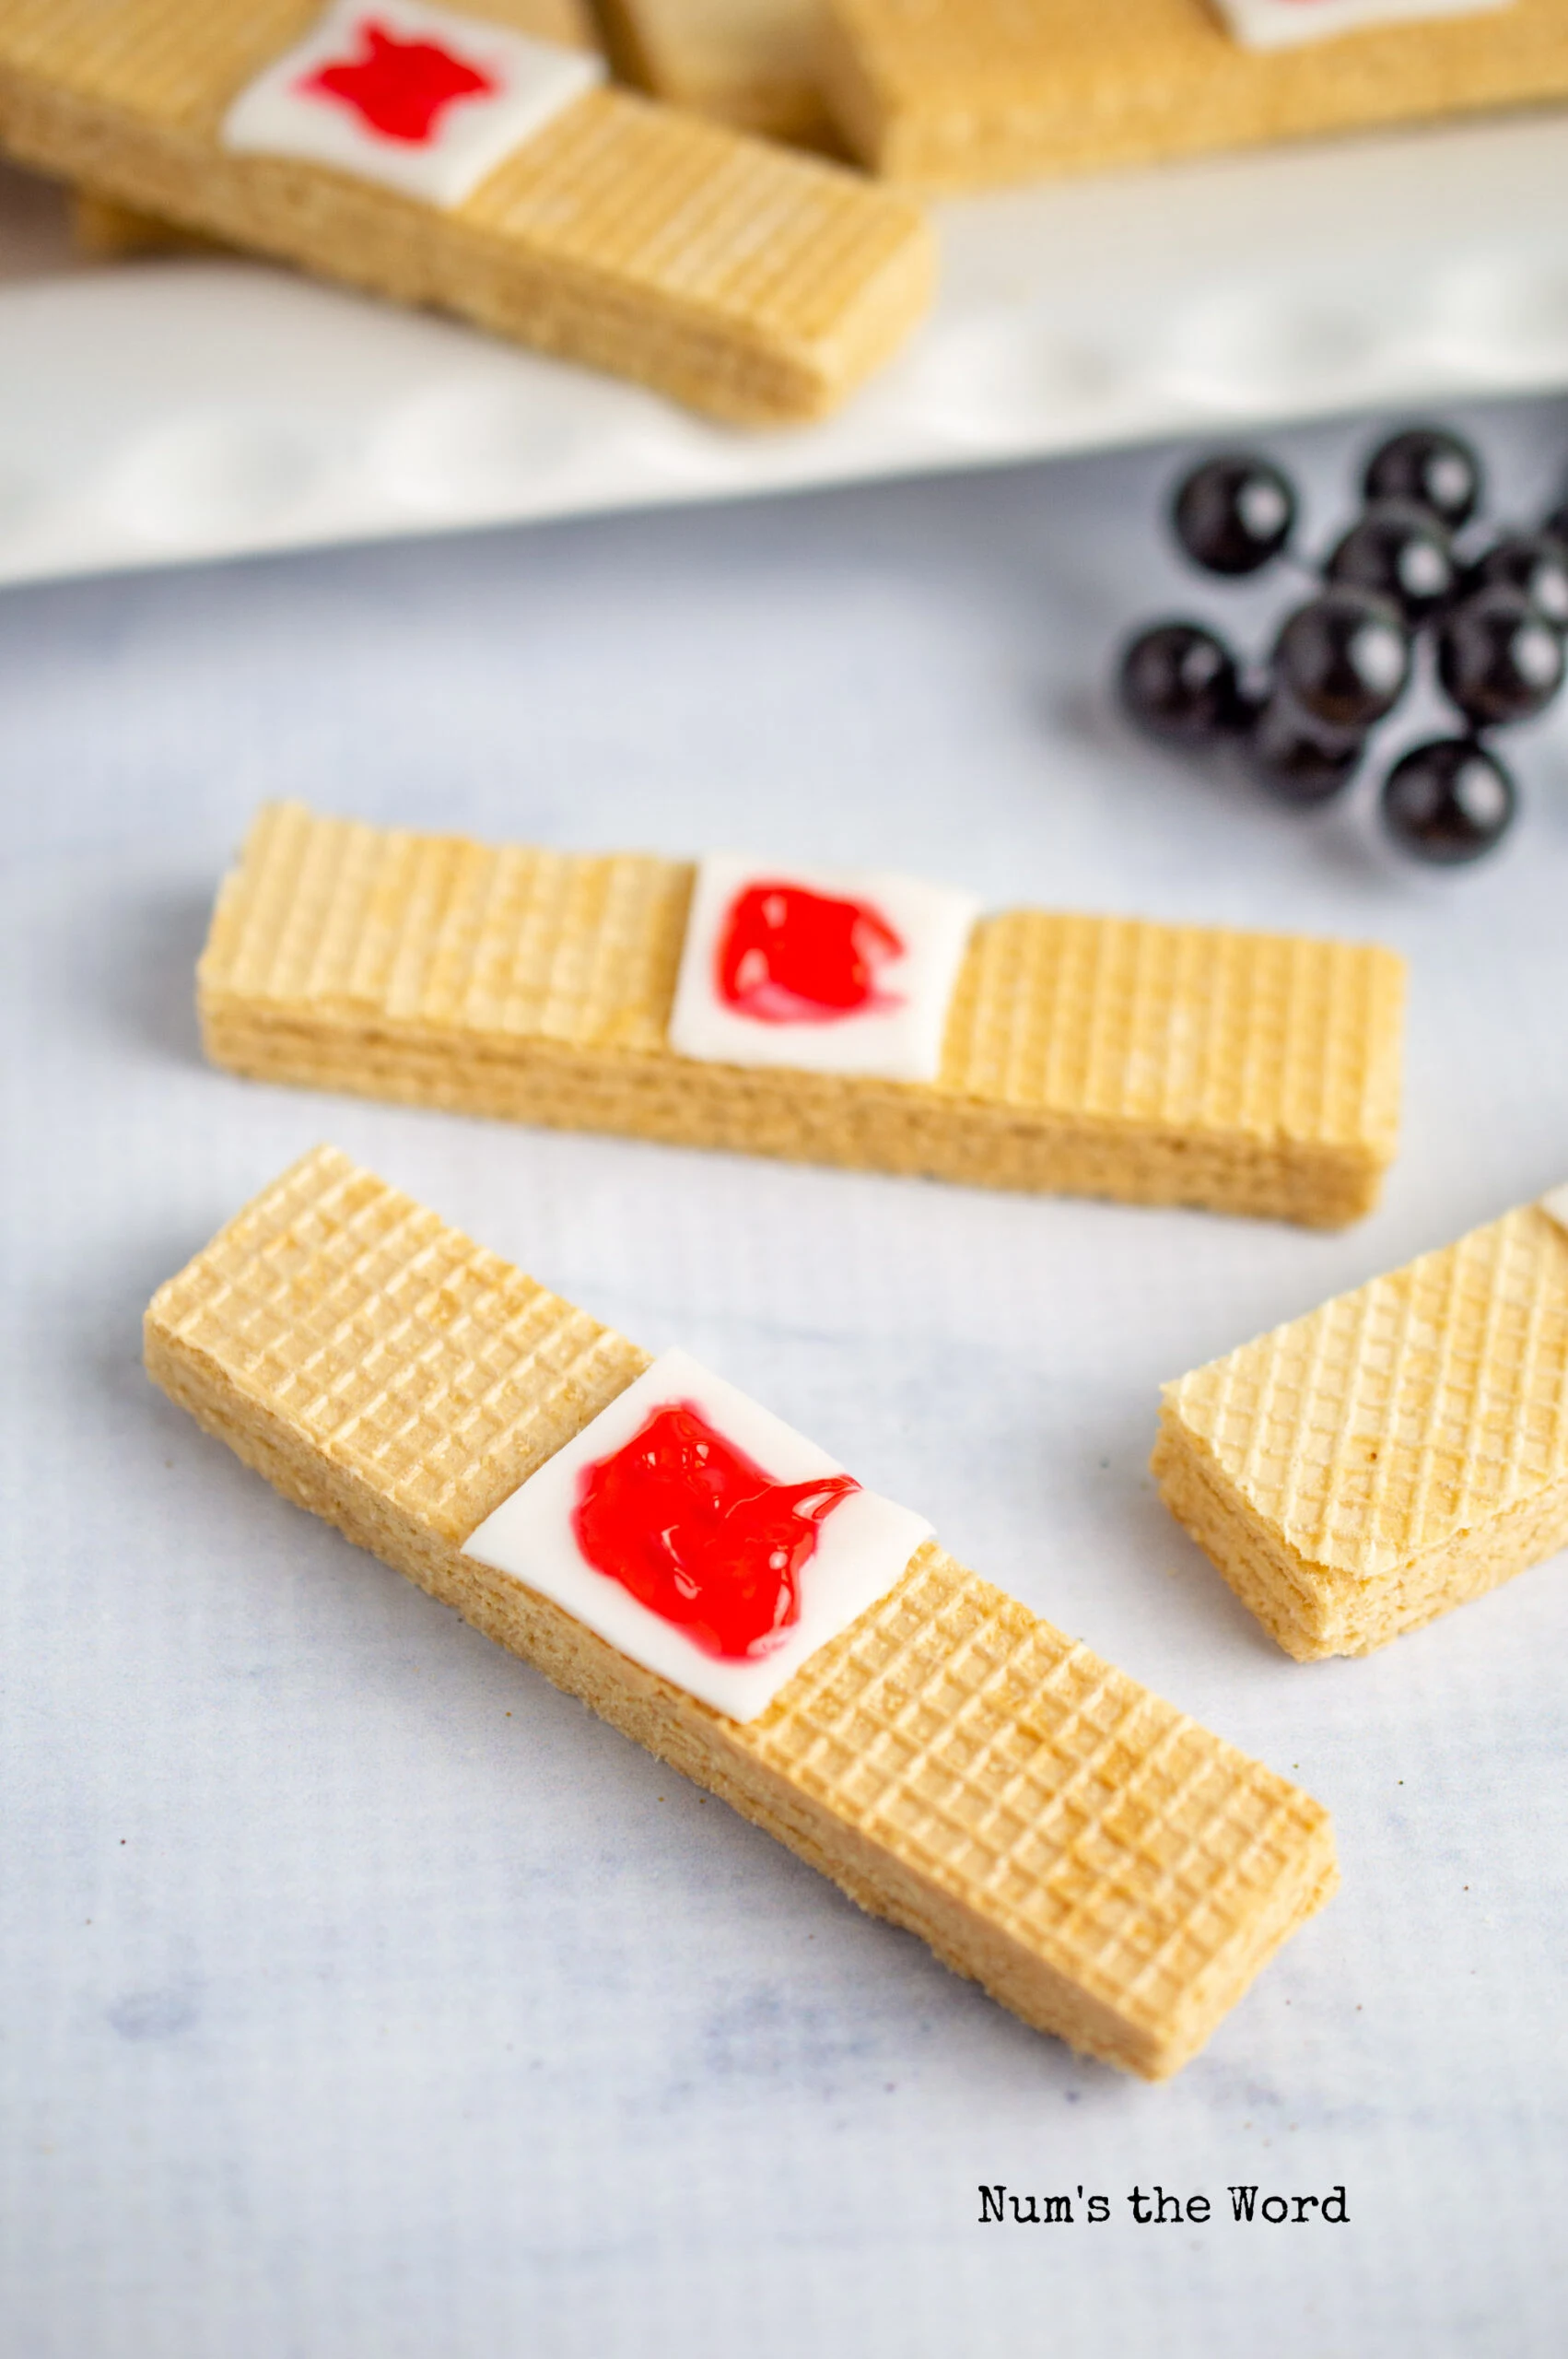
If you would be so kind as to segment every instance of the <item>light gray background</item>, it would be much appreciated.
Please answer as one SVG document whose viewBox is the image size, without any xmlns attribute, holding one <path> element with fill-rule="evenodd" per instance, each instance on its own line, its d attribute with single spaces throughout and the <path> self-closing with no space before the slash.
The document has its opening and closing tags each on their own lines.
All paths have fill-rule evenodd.
<svg viewBox="0 0 1568 2359">
<path fill-rule="evenodd" d="M 0 774 L 7 799 L 4 1636 L 3 2306 L 6 2359 L 467 2359 L 485 2354 L 1097 2354 L 1555 2353 L 1563 2347 L 1568 2071 L 1562 2030 L 1565 1581 L 1552 1565 L 1368 1661 L 1298 1667 L 1279 1655 L 1162 1511 L 1144 1472 L 1160 1380 L 1564 1177 L 1568 732 L 1560 718 L 1515 741 L 1529 810 L 1506 854 L 1474 874 L 1434 878 L 1379 852 L 1363 806 L 1303 821 L 1135 745 L 1105 707 L 1106 651 L 1134 617 L 1179 601 L 1260 636 L 1290 585 L 1233 593 L 1184 580 L 1161 548 L 1153 513 L 1175 454 L 1147 452 L 990 475 L 28 591 L 0 596 Z M 680 1341 L 936 1523 L 954 1552 L 1328 1802 L 1346 1881 L 1176 2083 L 1153 2090 L 1073 2060 L 259 1482 L 156 1394 L 138 1370 L 138 1315 L 151 1290 L 289 1157 L 327 1136 L 654 1349 Z M 215 881 L 263 795 L 370 817 L 575 847 L 743 845 L 825 862 L 893 863 L 1013 900 L 1380 936 L 1413 962 L 1406 1142 L 1382 1211 L 1347 1235 L 965 1191 L 496 1127 L 240 1085 L 201 1064 L 191 978 Z M 1540 507 L 1568 448 L 1568 409 L 1478 414 L 1504 513 Z M 1305 476 L 1315 544 L 1343 511 L 1366 423 L 1278 438 Z M 1108 2226 L 980 2227 L 977 2183 L 1112 2197 Z M 1226 2186 L 1349 2192 L 1347 2227 L 1233 2225 Z M 1134 2227 L 1125 2196 L 1153 2182 L 1216 2202 L 1207 2227 Z"/>
</svg>

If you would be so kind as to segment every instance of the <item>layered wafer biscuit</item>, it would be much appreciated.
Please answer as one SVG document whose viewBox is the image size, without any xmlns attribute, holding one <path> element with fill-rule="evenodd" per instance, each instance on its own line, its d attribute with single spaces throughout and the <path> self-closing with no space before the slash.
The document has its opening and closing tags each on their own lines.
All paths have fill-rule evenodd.
<svg viewBox="0 0 1568 2359">
<path fill-rule="evenodd" d="M 1568 94 L 1568 16 L 1560 0 L 1522 0 L 1480 13 L 1377 25 L 1299 47 L 1261 50 L 1242 46 L 1211 0 L 826 0 L 822 73 L 828 102 L 849 149 L 876 171 L 922 187 L 957 189 L 1139 163 L 1303 136 L 1562 99 Z"/>
<path fill-rule="evenodd" d="M 931 1082 L 741 1065 L 676 1054 L 669 1034 L 693 895 L 692 864 L 646 856 L 579 856 L 376 828 L 279 804 L 263 809 L 219 896 L 197 983 L 203 1039 L 213 1062 L 250 1076 L 532 1122 L 1029 1191 L 1057 1191 L 1340 1225 L 1370 1208 L 1396 1144 L 1403 987 L 1402 963 L 1378 947 L 1025 910 L 981 919 L 958 949 L 957 973 Z"/>
<path fill-rule="evenodd" d="M 629 376 L 721 417 L 757 424 L 813 418 L 830 410 L 895 348 L 928 301 L 933 266 L 930 236 L 915 206 L 847 171 L 615 88 L 587 87 L 551 0 L 541 44 L 534 0 L 472 0 L 460 16 L 398 0 L 357 10 L 341 0 L 324 16 L 308 0 L 0 0 L 0 139 L 18 158 L 139 212 L 407 302 L 434 304 L 529 345 Z M 503 126 L 523 124 L 516 144 L 492 155 L 481 101 Z M 493 57 L 503 41 L 515 67 L 515 89 Z M 430 95 L 432 56 L 447 77 Z"/>
<path fill-rule="evenodd" d="M 1188 2060 L 1289 1932 L 1328 1896 L 1338 1880 L 1331 1830 L 1324 1810 L 926 1543 L 871 1605 L 792 1671 L 763 1710 L 737 1719 L 634 1661 L 535 1586 L 497 1570 L 471 1549 L 649 1368 L 647 1356 L 332 1149 L 319 1149 L 283 1176 L 157 1295 L 146 1318 L 146 1366 L 163 1389 L 286 1496 L 327 1520 L 795 1850 L 870 1911 L 907 1928 L 1027 2022 L 1147 2078 L 1164 2077 Z"/>
<path fill-rule="evenodd" d="M 1363 1654 L 1482 1593 L 1568 1543 L 1568 1235 L 1541 1205 L 1526 1205 L 1267 1334 L 1165 1388 L 1153 1468 L 1166 1503 L 1276 1640 L 1297 1660 Z"/>
<path fill-rule="evenodd" d="M 819 0 L 602 0 L 616 54 L 642 87 L 668 101 L 766 136 L 814 147 L 827 146 L 833 135 L 821 89 L 818 55 L 821 31 Z"/>
</svg>

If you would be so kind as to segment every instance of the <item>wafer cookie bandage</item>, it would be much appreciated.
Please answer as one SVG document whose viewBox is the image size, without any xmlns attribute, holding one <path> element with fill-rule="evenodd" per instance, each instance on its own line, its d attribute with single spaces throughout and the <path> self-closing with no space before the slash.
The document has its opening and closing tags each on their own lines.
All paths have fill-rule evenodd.
<svg viewBox="0 0 1568 2359">
<path fill-rule="evenodd" d="M 375 828 L 280 805 L 263 809 L 218 900 L 197 984 L 204 1040 L 212 1061 L 250 1076 L 535 1122 L 1024 1190 L 1061 1191 L 1339 1225 L 1370 1208 L 1397 1141 L 1403 965 L 1378 947 L 1021 910 L 965 924 L 950 974 L 945 1018 L 922 1037 L 935 1060 L 926 1080 L 831 1064 L 849 1030 L 877 1031 L 865 1006 L 789 1027 L 763 1019 L 802 977 L 775 957 L 791 943 L 791 900 L 777 931 L 772 894 L 738 907 L 731 1005 L 713 1011 L 728 1039 L 745 1030 L 733 1002 L 752 1003 L 757 1064 L 678 1052 L 672 1034 L 698 874 L 691 864 L 643 856 L 577 856 Z M 915 925 L 902 900 L 859 924 L 850 897 L 832 895 L 821 928 L 838 970 L 813 988 L 895 1003 L 885 1028 L 919 1031 L 924 999 L 886 942 L 914 946 Z M 954 948 L 949 918 L 938 911 L 932 955 Z"/>
<path fill-rule="evenodd" d="M 1515 0 L 1451 12 L 1448 0 L 827 0 L 823 73 L 827 101 L 851 150 L 880 173 L 932 188 L 962 188 L 1142 162 L 1296 137 L 1551 100 L 1568 95 L 1568 16 L 1560 0 Z M 1278 39 L 1281 28 L 1293 36 L 1291 46 L 1248 46 Z"/>
<path fill-rule="evenodd" d="M 1153 1465 L 1165 1502 L 1280 1644 L 1299 1660 L 1366 1652 L 1479 1595 L 1568 1543 L 1568 1189 L 1558 1191 L 1261 1337 L 1166 1387 Z"/>
<path fill-rule="evenodd" d="M 757 424 L 813 418 L 830 410 L 895 348 L 925 306 L 933 275 L 931 241 L 915 206 L 847 171 L 597 83 L 598 57 L 558 38 L 559 0 L 472 0 L 459 12 L 416 0 L 0 0 L 0 141 L 18 158 L 141 213 L 407 301 L 438 305 L 521 342 L 632 377 L 721 417 Z"/>
<path fill-rule="evenodd" d="M 287 1172 L 156 1296 L 145 1322 L 147 1368 L 166 1391 L 288 1497 L 320 1514 L 788 1845 L 869 1910 L 906 1927 L 1029 2023 L 1147 2078 L 1166 2076 L 1192 2055 L 1287 1934 L 1331 1894 L 1338 1873 L 1328 1815 L 1310 1798 L 1209 1733 L 942 1554 L 916 1518 L 856 1541 L 868 1602 L 797 1663 L 766 1703 L 737 1719 L 626 1651 L 558 1601 L 571 1579 L 620 1595 L 628 1514 L 674 1541 L 628 1579 L 646 1599 L 672 1569 L 691 1572 L 697 1510 L 650 1494 L 694 1437 L 649 1425 L 673 1396 L 713 1428 L 706 1441 L 734 1496 L 735 1465 L 789 1479 L 762 1507 L 812 1519 L 824 1548 L 860 1486 L 774 1419 L 736 1433 L 726 1400 L 573 1309 L 333 1150 L 322 1148 Z M 709 1591 L 693 1610 L 709 1653 L 727 1629 Z M 552 1493 L 552 1466 L 574 1448 L 582 1462 Z M 817 1563 L 797 1564 L 805 1618 Z M 624 1404 L 651 1375 L 651 1400 Z"/>
</svg>

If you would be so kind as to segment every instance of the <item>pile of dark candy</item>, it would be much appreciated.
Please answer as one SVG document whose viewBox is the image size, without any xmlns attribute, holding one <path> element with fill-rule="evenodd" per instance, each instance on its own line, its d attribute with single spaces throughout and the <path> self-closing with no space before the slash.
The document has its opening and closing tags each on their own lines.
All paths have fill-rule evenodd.
<svg viewBox="0 0 1568 2359">
<path fill-rule="evenodd" d="M 1266 664 L 1245 673 L 1223 640 L 1203 623 L 1172 619 L 1141 631 L 1125 650 L 1118 676 L 1121 703 L 1140 727 L 1163 742 L 1202 750 L 1233 745 L 1258 782 L 1285 803 L 1316 806 L 1340 793 L 1361 767 L 1372 732 L 1396 709 L 1412 677 L 1419 641 L 1430 641 L 1436 684 L 1460 718 L 1458 732 L 1416 744 L 1393 763 L 1380 787 L 1380 817 L 1399 848 L 1427 862 L 1452 864 L 1474 860 L 1499 842 L 1515 813 L 1516 790 L 1488 734 L 1541 713 L 1562 687 L 1568 614 L 1568 502 L 1533 529 L 1474 542 L 1483 479 L 1479 456 L 1464 440 L 1441 428 L 1413 428 L 1381 443 L 1365 465 L 1363 511 L 1320 568 L 1320 586 L 1285 618 Z M 1211 457 L 1180 482 L 1171 515 L 1185 554 L 1208 574 L 1251 576 L 1289 552 L 1299 506 L 1290 479 L 1266 458 L 1248 453 Z"/>
</svg>

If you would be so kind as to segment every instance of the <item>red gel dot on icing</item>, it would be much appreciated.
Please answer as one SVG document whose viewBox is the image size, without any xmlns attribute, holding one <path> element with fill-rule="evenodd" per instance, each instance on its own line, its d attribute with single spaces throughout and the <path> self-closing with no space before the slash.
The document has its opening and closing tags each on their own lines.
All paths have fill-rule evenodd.
<svg viewBox="0 0 1568 2359">
<path fill-rule="evenodd" d="M 720 934 L 716 986 L 725 1005 L 761 1023 L 827 1023 L 869 1008 L 899 1005 L 898 995 L 878 992 L 876 970 L 905 953 L 905 942 L 874 905 L 863 900 L 826 897 L 792 883 L 762 882 L 743 889 L 730 906 Z"/>
<path fill-rule="evenodd" d="M 644 1605 L 685 1632 L 704 1651 L 725 1660 L 743 1660 L 767 1651 L 770 1642 L 800 1619 L 799 1577 L 816 1549 L 820 1523 L 842 1499 L 861 1486 L 846 1473 L 790 1484 L 778 1483 L 711 1426 L 695 1402 L 661 1405 L 622 1448 L 583 1470 L 572 1525 L 578 1546 L 590 1566 L 619 1582 Z"/>
<path fill-rule="evenodd" d="M 326 65 L 299 83 L 301 92 L 338 99 L 356 110 L 369 128 L 387 138 L 409 145 L 428 145 L 439 133 L 439 118 L 448 105 L 462 99 L 493 93 L 500 87 L 488 76 L 431 40 L 403 41 L 369 17 L 355 27 L 363 49 L 359 57 Z"/>
</svg>

